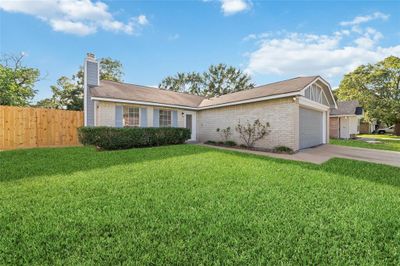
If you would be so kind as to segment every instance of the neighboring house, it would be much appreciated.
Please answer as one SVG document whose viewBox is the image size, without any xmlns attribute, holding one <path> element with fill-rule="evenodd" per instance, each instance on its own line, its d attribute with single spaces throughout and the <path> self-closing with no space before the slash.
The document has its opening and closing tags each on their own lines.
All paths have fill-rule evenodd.
<svg viewBox="0 0 400 266">
<path fill-rule="evenodd" d="M 329 127 L 330 137 L 335 138 L 349 139 L 360 133 L 360 121 L 363 117 L 363 109 L 359 105 L 359 101 L 346 101 L 342 102 L 337 102 L 337 109 L 331 109 L 330 116 L 330 120 Z"/>
<path fill-rule="evenodd" d="M 376 132 L 379 127 L 379 125 L 376 119 L 375 119 L 370 122 L 365 121 L 361 120 L 360 123 L 360 134 L 368 134 Z"/>
<path fill-rule="evenodd" d="M 211 98 L 136 85 L 103 80 L 99 81 L 99 66 L 93 55 L 88 54 L 84 66 L 85 79 L 84 90 L 84 101 L 85 125 L 90 126 L 132 127 L 183 127 L 190 128 L 192 133 L 191 140 L 202 142 L 209 140 L 220 141 L 220 136 L 215 129 L 231 127 L 233 132 L 231 139 L 238 143 L 242 143 L 238 134 L 234 129 L 238 123 L 252 122 L 257 119 L 270 124 L 270 134 L 264 139 L 256 143 L 256 147 L 271 148 L 282 145 L 297 150 L 326 143 L 329 139 L 328 125 L 329 117 L 329 109 L 337 107 L 329 83 L 319 76 L 301 77 L 262 86 L 253 89 Z"/>
</svg>

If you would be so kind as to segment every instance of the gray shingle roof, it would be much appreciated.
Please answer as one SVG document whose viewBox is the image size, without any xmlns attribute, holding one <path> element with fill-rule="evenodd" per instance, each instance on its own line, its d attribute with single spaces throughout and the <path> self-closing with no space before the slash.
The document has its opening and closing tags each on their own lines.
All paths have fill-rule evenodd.
<svg viewBox="0 0 400 266">
<path fill-rule="evenodd" d="M 269 84 L 257 87 L 249 90 L 241 91 L 220 96 L 211 98 L 205 98 L 205 97 L 159 89 L 131 84 L 102 80 L 99 86 L 93 87 L 91 89 L 91 93 L 94 97 L 118 99 L 122 100 L 141 101 L 152 103 L 175 105 L 185 107 L 197 108 L 200 107 L 209 107 L 222 104 L 239 102 L 240 101 L 260 98 L 269 96 L 278 95 L 295 92 L 299 92 L 320 76 L 310 76 L 308 77 L 299 77 Z"/>
<path fill-rule="evenodd" d="M 355 115 L 360 114 L 359 111 L 360 110 L 356 108 L 359 107 L 359 102 L 355 100 L 351 101 L 349 101 L 337 102 L 338 109 L 331 109 L 330 114 L 331 115 Z"/>
<path fill-rule="evenodd" d="M 185 93 L 181 93 L 149 87 L 117 82 L 104 80 L 101 80 L 100 85 L 95 87 L 91 88 L 91 92 L 92 96 L 97 97 L 117 99 L 125 100 L 138 101 L 142 101 L 152 103 L 157 103 L 173 105 L 177 105 L 187 107 L 198 107 L 199 105 L 205 98 L 203 97 Z"/>
</svg>

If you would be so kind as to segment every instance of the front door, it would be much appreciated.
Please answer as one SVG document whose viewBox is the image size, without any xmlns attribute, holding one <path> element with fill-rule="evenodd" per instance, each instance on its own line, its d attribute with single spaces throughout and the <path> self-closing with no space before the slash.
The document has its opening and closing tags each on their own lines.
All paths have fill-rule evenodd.
<svg viewBox="0 0 400 266">
<path fill-rule="evenodd" d="M 194 140 L 195 138 L 193 128 L 193 123 L 192 114 L 186 114 L 186 117 L 185 126 L 188 130 L 189 128 L 191 132 L 191 139 L 189 140 Z"/>
</svg>

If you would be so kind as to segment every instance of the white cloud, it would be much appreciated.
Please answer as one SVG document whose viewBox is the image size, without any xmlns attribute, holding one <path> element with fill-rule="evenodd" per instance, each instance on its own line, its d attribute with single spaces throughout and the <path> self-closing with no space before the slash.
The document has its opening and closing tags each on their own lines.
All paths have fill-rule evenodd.
<svg viewBox="0 0 400 266">
<path fill-rule="evenodd" d="M 42 0 L 38 1 L 22 0 L 2 0 L 0 3 L 0 9 L 9 12 L 22 13 L 34 16 L 48 23 L 53 29 L 53 30 L 82 36 L 95 33 L 99 29 L 116 32 L 122 32 L 128 34 L 133 34 L 136 28 L 149 24 L 145 15 L 141 15 L 129 19 L 128 22 L 122 22 L 115 19 L 113 15 L 109 12 L 107 4 L 99 1 L 94 3 L 90 0 Z"/>
<path fill-rule="evenodd" d="M 144 15 L 139 15 L 137 18 L 138 23 L 141 25 L 147 25 L 149 23 L 147 17 Z"/>
<path fill-rule="evenodd" d="M 246 71 L 252 74 L 272 74 L 289 76 L 308 75 L 322 75 L 331 78 L 340 76 L 361 64 L 377 62 L 390 55 L 400 56 L 400 45 L 385 47 L 380 46 L 379 42 L 384 36 L 378 31 L 369 27 L 365 29 L 361 28 L 357 31 L 341 30 L 328 35 L 321 35 L 297 33 L 283 33 L 273 36 L 267 35 L 256 39 L 257 49 L 248 54 L 248 63 Z"/>
<path fill-rule="evenodd" d="M 63 20 L 51 19 L 49 22 L 54 31 L 66 32 L 73 33 L 77 35 L 81 35 L 82 36 L 91 34 L 96 32 L 96 27 L 83 24 L 82 22 L 75 22 Z"/>
<path fill-rule="evenodd" d="M 389 15 L 379 12 L 372 13 L 374 14 L 363 16 L 358 16 L 354 18 L 354 19 L 350 21 L 346 21 L 340 22 L 340 25 L 343 26 L 354 26 L 359 25 L 363 23 L 370 22 L 368 21 L 379 19 L 383 20 L 387 20 L 389 17 Z"/>
<path fill-rule="evenodd" d="M 248 0 L 220 0 L 221 2 L 221 8 L 224 14 L 227 15 L 231 15 L 250 9 L 251 5 L 251 2 Z"/>
</svg>

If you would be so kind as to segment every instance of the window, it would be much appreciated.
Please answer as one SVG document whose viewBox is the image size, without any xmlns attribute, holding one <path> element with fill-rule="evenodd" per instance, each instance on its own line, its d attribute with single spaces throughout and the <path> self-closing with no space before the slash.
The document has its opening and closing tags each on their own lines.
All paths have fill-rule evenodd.
<svg viewBox="0 0 400 266">
<path fill-rule="evenodd" d="M 139 127 L 139 108 L 135 107 L 132 107 L 124 106 L 123 111 L 123 123 L 124 127 Z"/>
<path fill-rule="evenodd" d="M 171 127 L 171 111 L 169 110 L 160 110 L 159 113 L 159 126 L 162 127 Z"/>
<path fill-rule="evenodd" d="M 313 101 L 329 106 L 329 104 L 327 100 L 324 92 L 322 88 L 321 88 L 315 84 L 313 84 L 305 90 L 305 97 Z"/>
</svg>

